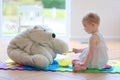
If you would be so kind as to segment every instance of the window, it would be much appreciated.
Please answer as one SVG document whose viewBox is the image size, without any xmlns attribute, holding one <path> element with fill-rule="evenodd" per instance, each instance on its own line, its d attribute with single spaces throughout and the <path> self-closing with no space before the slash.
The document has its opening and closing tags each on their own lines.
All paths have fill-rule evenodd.
<svg viewBox="0 0 120 80">
<path fill-rule="evenodd" d="M 44 25 L 46 25 L 53 29 L 54 32 L 59 36 L 67 36 L 69 31 L 67 31 L 68 29 L 66 23 L 67 20 L 65 19 L 67 18 L 66 14 L 66 10 L 65 5 L 66 7 L 66 2 L 70 0 L 65 0 L 67 1 L 63 0 L 2 0 L 2 18 L 3 16 L 2 21 L 3 22 L 2 26 L 3 24 L 2 29 L 2 34 L 5 35 L 15 35 L 19 32 L 17 31 L 18 25 L 18 13 L 17 15 L 18 11 L 17 13 L 18 9 L 18 6 L 25 5 L 37 5 L 42 7 L 44 9 L 42 9 L 43 11 L 42 12 L 44 16 Z M 65 4 L 63 6 L 59 5 L 61 6 L 56 6 L 60 4 L 60 2 L 55 2 L 56 3 L 52 6 L 48 6 L 46 7 L 43 1 L 47 1 L 47 2 L 51 3 L 55 3 L 54 2 L 48 2 L 50 1 L 61 1 Z M 47 4 L 49 3 L 45 3 Z"/>
</svg>

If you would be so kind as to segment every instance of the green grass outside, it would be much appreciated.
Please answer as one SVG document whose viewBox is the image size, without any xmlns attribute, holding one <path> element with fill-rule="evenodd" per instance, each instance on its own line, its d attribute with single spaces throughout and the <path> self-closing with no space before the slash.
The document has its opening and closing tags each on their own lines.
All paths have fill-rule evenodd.
<svg viewBox="0 0 120 80">
<path fill-rule="evenodd" d="M 65 10 L 59 9 L 56 10 L 56 15 L 55 19 L 65 19 L 66 18 L 66 14 Z M 43 13 L 46 18 L 53 18 L 53 14 L 52 9 L 45 9 L 44 8 Z"/>
<path fill-rule="evenodd" d="M 4 20 L 18 21 L 18 15 L 17 10 L 19 5 L 22 5 L 18 3 L 11 4 L 7 3 L 3 3 L 3 16 Z M 58 20 L 61 19 L 59 20 L 64 19 L 66 18 L 66 14 L 65 9 L 56 9 L 56 18 L 55 16 L 54 20 Z M 53 14 L 52 9 L 43 9 L 43 15 L 44 15 L 46 19 L 53 19 L 53 15 L 51 14 Z M 23 5 L 29 5 L 26 3 L 30 1 L 34 3 L 35 3 L 34 0 L 19 0 L 23 2 Z M 17 32 L 13 32 L 5 31 L 2 33 L 6 35 L 11 34 L 17 34 Z M 55 33 L 58 34 L 64 34 L 62 33 Z"/>
<path fill-rule="evenodd" d="M 19 32 L 10 32 L 6 31 L 8 32 L 3 32 L 3 34 L 7 35 L 16 34 Z"/>
<path fill-rule="evenodd" d="M 3 6 L 3 16 L 16 16 L 19 14 L 17 13 L 18 11 L 17 12 L 18 8 L 19 4 L 15 4 L 11 5 L 13 4 L 4 3 Z M 63 19 L 67 16 L 66 15 L 65 9 L 56 9 L 56 15 L 55 19 Z M 53 16 L 52 13 L 53 15 L 52 8 L 47 9 L 45 8 L 44 7 L 43 12 L 44 16 L 47 18 L 53 18 Z"/>
</svg>

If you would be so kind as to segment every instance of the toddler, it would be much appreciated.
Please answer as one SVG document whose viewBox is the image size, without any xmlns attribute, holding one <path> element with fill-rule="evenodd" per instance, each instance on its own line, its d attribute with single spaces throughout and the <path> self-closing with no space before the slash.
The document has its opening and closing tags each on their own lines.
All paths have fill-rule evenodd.
<svg viewBox="0 0 120 80">
<path fill-rule="evenodd" d="M 82 23 L 86 32 L 89 34 L 91 34 L 91 36 L 89 40 L 89 47 L 84 49 L 79 49 L 73 48 L 73 52 L 77 53 L 81 53 L 79 57 L 79 60 L 74 60 L 72 61 L 73 67 L 73 71 L 76 72 L 78 70 L 86 70 L 88 68 L 95 68 L 99 69 L 106 68 L 111 68 L 111 66 L 109 65 L 107 65 L 108 60 L 107 49 L 105 42 L 103 37 L 99 31 L 100 18 L 97 14 L 93 13 L 89 13 L 83 18 Z"/>
</svg>

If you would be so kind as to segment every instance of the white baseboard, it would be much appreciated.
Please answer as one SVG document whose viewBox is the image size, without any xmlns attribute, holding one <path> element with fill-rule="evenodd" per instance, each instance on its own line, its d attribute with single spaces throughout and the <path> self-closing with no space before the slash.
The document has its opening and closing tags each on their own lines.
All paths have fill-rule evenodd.
<svg viewBox="0 0 120 80">
<path fill-rule="evenodd" d="M 120 40 L 120 36 L 104 36 L 105 39 L 110 40 Z"/>
<path fill-rule="evenodd" d="M 89 38 L 89 36 L 71 36 L 70 39 L 77 39 L 77 40 L 81 39 L 85 40 Z M 120 36 L 104 36 L 105 39 L 110 40 L 120 40 Z"/>
</svg>

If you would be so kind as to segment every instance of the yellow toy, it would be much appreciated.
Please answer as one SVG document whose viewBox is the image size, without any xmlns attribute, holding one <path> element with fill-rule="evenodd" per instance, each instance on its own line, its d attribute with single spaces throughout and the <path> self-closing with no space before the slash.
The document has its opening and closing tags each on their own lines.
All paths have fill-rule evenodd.
<svg viewBox="0 0 120 80">
<path fill-rule="evenodd" d="M 71 64 L 71 60 L 69 59 L 59 59 L 58 62 L 59 65 L 64 67 L 65 66 L 69 66 Z"/>
<path fill-rule="evenodd" d="M 69 66 L 71 63 L 72 58 L 68 55 L 70 55 L 71 52 L 72 54 L 72 51 L 68 51 L 66 52 L 62 55 L 59 55 L 59 53 L 57 59 L 59 66 L 66 67 L 64 66 Z"/>
</svg>

